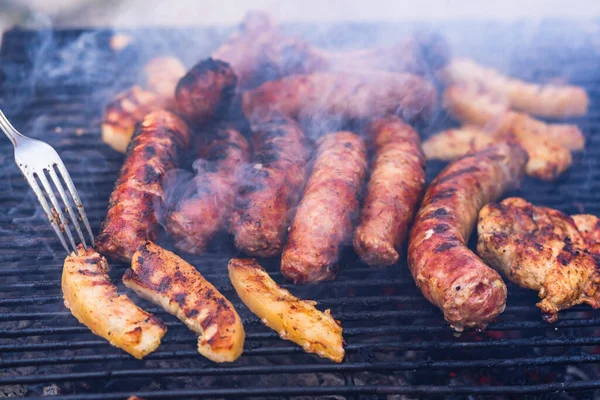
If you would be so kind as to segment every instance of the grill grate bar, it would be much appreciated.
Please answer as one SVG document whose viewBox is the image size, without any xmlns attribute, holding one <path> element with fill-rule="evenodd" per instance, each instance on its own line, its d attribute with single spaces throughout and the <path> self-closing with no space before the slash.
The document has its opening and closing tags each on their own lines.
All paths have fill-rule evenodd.
<svg viewBox="0 0 600 400">
<path fill-rule="evenodd" d="M 0 376 L 0 385 L 46 381 L 85 380 L 89 379 L 112 378 L 158 377 L 177 376 L 197 376 L 286 374 L 319 373 L 335 373 L 369 371 L 380 372 L 423 370 L 479 368 L 496 369 L 523 367 L 536 367 L 567 364 L 571 365 L 596 363 L 600 361 L 600 355 L 583 353 L 578 355 L 529 357 L 504 359 L 468 360 L 437 361 L 425 360 L 421 361 L 381 362 L 372 363 L 364 362 L 345 362 L 341 364 L 303 364 L 260 366 L 185 368 L 153 369 L 149 368 L 105 371 L 97 372 L 73 372 L 69 374 L 62 374 L 11 376 Z M 104 356 L 85 356 L 88 361 L 102 361 Z M 110 359 L 124 360 L 130 357 L 119 353 Z M 166 358 L 177 358 L 178 352 L 171 352 Z M 44 362 L 49 363 L 60 358 L 47 357 Z"/>
</svg>

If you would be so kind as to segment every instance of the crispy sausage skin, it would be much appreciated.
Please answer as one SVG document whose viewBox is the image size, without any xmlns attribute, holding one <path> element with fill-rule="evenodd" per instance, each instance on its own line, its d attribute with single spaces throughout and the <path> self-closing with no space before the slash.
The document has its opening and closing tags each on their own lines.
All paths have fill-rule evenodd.
<svg viewBox="0 0 600 400">
<path fill-rule="evenodd" d="M 309 154 L 309 145 L 303 131 L 294 120 L 279 117 L 253 125 L 252 143 L 255 153 L 251 164 L 246 166 L 241 173 L 239 191 L 230 223 L 230 231 L 233 235 L 236 247 L 248 254 L 263 257 L 272 257 L 281 253 L 293 211 L 296 206 L 305 183 L 308 168 Z"/>
<path fill-rule="evenodd" d="M 442 310 L 446 319 L 456 331 L 461 331 L 465 328 L 485 328 L 488 323 L 504 310 L 506 298 L 506 286 L 498 274 L 467 248 L 466 243 L 477 220 L 478 213 L 484 205 L 499 198 L 503 192 L 518 185 L 523 174 L 527 156 L 524 150 L 518 145 L 505 143 L 492 146 L 457 160 L 444 169 L 429 186 L 410 233 L 408 253 L 408 263 L 416 283 L 427 299 Z"/>
<path fill-rule="evenodd" d="M 367 129 L 367 135 L 373 143 L 375 151 L 371 176 L 368 184 L 366 197 L 361 210 L 360 222 L 355 231 L 353 242 L 355 252 L 370 266 L 387 266 L 397 262 L 417 207 L 417 203 L 422 195 L 425 182 L 425 159 L 421 150 L 419 134 L 396 116 L 373 121 Z"/>
<path fill-rule="evenodd" d="M 201 158 L 194 163 L 196 175 L 184 188 L 178 187 L 168 187 L 173 184 L 178 186 L 176 181 L 163 180 L 163 186 L 166 193 L 176 193 L 182 190 L 182 194 L 171 201 L 167 197 L 166 204 L 167 210 L 165 218 L 165 227 L 175 242 L 175 247 L 180 250 L 195 254 L 203 253 L 212 237 L 220 230 L 226 227 L 226 222 L 230 215 L 236 197 L 237 175 L 241 166 L 248 162 L 250 154 L 250 148 L 248 143 L 241 133 L 234 128 L 224 126 L 217 129 L 211 143 L 201 148 Z"/>
<path fill-rule="evenodd" d="M 285 277 L 297 283 L 310 283 L 333 278 L 335 275 L 340 246 L 351 241 L 354 220 L 359 210 L 359 200 L 366 172 L 367 160 L 366 145 L 360 137 L 351 132 L 343 131 L 327 134 L 318 140 L 318 147 L 312 173 L 308 181 L 289 232 L 289 236 L 281 259 L 281 270 Z"/>
<path fill-rule="evenodd" d="M 163 194 L 161 179 L 168 170 L 176 167 L 182 154 L 187 150 L 190 144 L 192 133 L 184 121 L 171 112 L 161 110 L 148 114 L 138 127 L 128 148 L 125 162 L 122 167 L 109 201 L 108 211 L 97 239 L 97 248 L 100 253 L 126 261 L 130 260 L 137 248 L 148 240 L 154 240 L 158 227 L 157 220 L 153 207 L 154 198 L 162 198 Z"/>
<path fill-rule="evenodd" d="M 436 104 L 436 88 L 422 77 L 406 73 L 395 73 L 380 71 L 373 71 L 368 74 L 345 72 L 327 72 L 304 75 L 294 75 L 279 80 L 267 82 L 255 89 L 244 93 L 242 103 L 244 113 L 250 121 L 259 120 L 276 112 L 295 119 L 311 118 L 323 114 L 350 119 L 360 119 L 383 116 L 389 114 L 398 114 L 406 120 L 427 120 L 432 114 Z"/>
<path fill-rule="evenodd" d="M 237 84 L 237 78 L 232 68 L 225 62 L 209 58 L 200 62 L 190 69 L 187 73 L 179 82 L 176 88 L 175 94 L 177 109 L 180 114 L 188 120 L 198 124 L 204 123 L 225 112 L 229 109 Z"/>
</svg>

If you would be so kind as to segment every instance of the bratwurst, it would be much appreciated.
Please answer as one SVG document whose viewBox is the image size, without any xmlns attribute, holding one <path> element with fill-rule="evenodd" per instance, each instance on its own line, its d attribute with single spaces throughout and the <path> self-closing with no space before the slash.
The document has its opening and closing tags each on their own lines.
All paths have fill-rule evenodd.
<svg viewBox="0 0 600 400">
<path fill-rule="evenodd" d="M 199 254 L 205 251 L 210 241 L 219 230 L 226 227 L 236 195 L 238 169 L 249 160 L 250 150 L 248 142 L 235 128 L 223 126 L 217 129 L 211 142 L 206 146 L 200 146 L 200 158 L 193 164 L 197 175 L 181 188 L 177 179 L 173 179 L 169 176 L 163 180 L 163 187 L 168 194 L 164 206 L 166 210 L 164 217 L 166 229 L 174 240 L 174 244 L 177 249 L 190 253 Z"/>
<path fill-rule="evenodd" d="M 422 195 L 425 182 L 425 159 L 421 150 L 419 134 L 397 117 L 389 117 L 372 122 L 367 129 L 367 135 L 373 143 L 375 154 L 365 200 L 361 210 L 360 222 L 355 232 L 353 242 L 355 252 L 370 266 L 387 266 L 397 262 L 400 252 L 408 233 L 409 226 L 414 216 L 418 202 Z"/>
<path fill-rule="evenodd" d="M 297 283 L 312 283 L 327 279 L 331 279 L 335 276 L 340 247 L 351 241 L 354 222 L 359 210 L 359 200 L 366 172 L 367 160 L 366 146 L 362 139 L 354 133 L 342 131 L 325 135 L 319 139 L 317 151 L 312 173 L 308 181 L 290 229 L 288 239 L 281 259 L 281 271 L 285 277 Z"/>
<path fill-rule="evenodd" d="M 309 145 L 303 131 L 294 120 L 279 117 L 253 125 L 252 143 L 255 152 L 252 163 L 246 166 L 241 173 L 239 191 L 230 222 L 230 231 L 233 235 L 236 247 L 250 255 L 265 257 L 272 257 L 281 253 L 289 224 L 303 188 L 308 170 L 309 152 Z"/>
<path fill-rule="evenodd" d="M 499 314 L 504 311 L 507 291 L 506 286 L 496 271 L 489 267 L 465 246 L 477 220 L 479 210 L 486 204 L 497 199 L 507 190 L 518 186 L 523 175 L 528 155 L 519 145 L 504 143 L 495 145 L 457 160 L 444 169 L 429 186 L 410 234 L 408 253 L 408 263 L 415 282 L 427 299 L 442 310 L 446 319 L 455 330 L 462 331 L 465 327 L 482 329 Z"/>
<path fill-rule="evenodd" d="M 315 118 L 324 115 L 350 120 L 384 116 L 389 114 L 398 115 L 407 121 L 416 120 L 428 120 L 432 114 L 436 104 L 436 91 L 433 85 L 422 77 L 406 73 L 395 73 L 380 71 L 373 71 L 367 74 L 347 72 L 327 72 L 304 75 L 294 75 L 279 80 L 267 82 L 254 90 L 244 93 L 242 103 L 244 113 L 250 121 L 260 120 L 276 112 L 291 118 L 302 120 Z"/>
<path fill-rule="evenodd" d="M 126 261 L 130 260 L 137 248 L 149 240 L 155 240 L 158 226 L 153 204 L 156 199 L 162 199 L 164 193 L 161 184 L 161 179 L 168 170 L 177 167 L 182 154 L 189 148 L 192 134 L 186 123 L 173 113 L 161 110 L 148 114 L 138 127 L 128 148 L 126 159 L 121 169 L 120 174 L 110 198 L 107 213 L 96 241 L 98 251 L 102 254 Z"/>
</svg>

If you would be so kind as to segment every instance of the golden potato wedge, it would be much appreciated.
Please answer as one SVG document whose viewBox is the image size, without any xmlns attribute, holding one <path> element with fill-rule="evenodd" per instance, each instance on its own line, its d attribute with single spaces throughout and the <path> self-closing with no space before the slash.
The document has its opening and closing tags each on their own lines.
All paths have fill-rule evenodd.
<svg viewBox="0 0 600 400">
<path fill-rule="evenodd" d="M 112 345 L 120 348 L 137 358 L 140 359 L 157 349 L 167 329 L 161 320 L 134 304 L 126 294 L 118 295 L 116 286 L 112 282 L 107 274 L 109 267 L 106 259 L 91 248 L 85 249 L 80 244 L 76 253 L 72 253 L 65 259 L 62 277 L 62 288 L 65 305 L 78 320 L 92 330 L 92 332 L 108 340 Z"/>
<path fill-rule="evenodd" d="M 294 296 L 288 291 L 280 287 L 273 281 L 265 270 L 253 259 L 231 259 L 228 266 L 230 279 L 238 295 L 250 310 L 260 318 L 263 323 L 278 333 L 282 339 L 289 340 L 300 345 L 304 350 L 332 360 L 336 362 L 342 362 L 345 353 L 343 346 L 342 327 L 331 315 L 329 310 L 322 312 L 315 308 L 316 302 L 301 300 Z"/>
</svg>

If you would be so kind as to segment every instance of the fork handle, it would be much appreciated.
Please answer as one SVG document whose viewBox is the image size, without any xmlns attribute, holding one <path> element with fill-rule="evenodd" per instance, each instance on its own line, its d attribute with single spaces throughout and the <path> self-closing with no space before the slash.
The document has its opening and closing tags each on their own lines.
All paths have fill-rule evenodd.
<svg viewBox="0 0 600 400">
<path fill-rule="evenodd" d="M 18 132 L 12 125 L 8 120 L 1 109 L 0 112 L 0 130 L 2 130 L 16 148 L 18 146 L 20 138 L 21 139 L 26 137 Z"/>
</svg>

